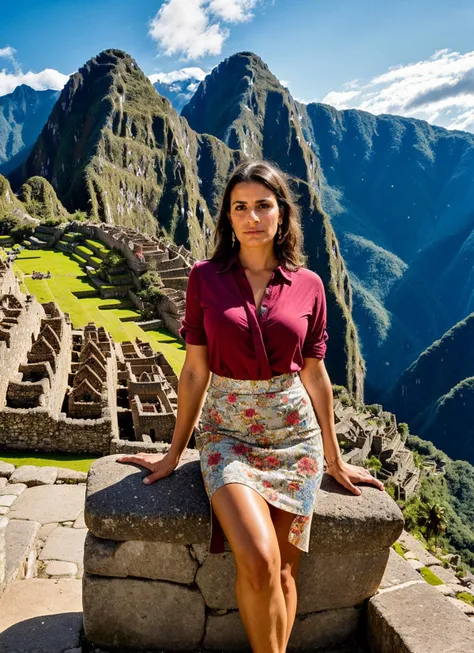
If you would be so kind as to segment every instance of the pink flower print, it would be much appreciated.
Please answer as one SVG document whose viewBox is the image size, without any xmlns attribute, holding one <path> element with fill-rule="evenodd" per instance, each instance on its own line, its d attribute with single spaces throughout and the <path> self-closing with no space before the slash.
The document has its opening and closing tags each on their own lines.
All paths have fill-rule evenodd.
<svg viewBox="0 0 474 653">
<path fill-rule="evenodd" d="M 295 425 L 299 424 L 300 418 L 299 420 L 299 415 L 298 411 L 292 411 L 287 415 L 286 419 L 286 423 L 290 425 Z"/>
<path fill-rule="evenodd" d="M 282 398 L 282 403 L 287 404 L 289 399 L 287 395 L 283 395 Z"/>
<path fill-rule="evenodd" d="M 263 481 L 263 486 L 266 488 L 272 488 L 272 483 L 266 480 Z"/>
<path fill-rule="evenodd" d="M 268 492 L 267 494 L 266 492 L 266 497 L 267 497 L 269 501 L 274 501 L 274 502 L 278 501 L 278 495 L 274 492 Z"/>
<path fill-rule="evenodd" d="M 298 491 L 300 487 L 299 483 L 293 481 L 288 484 L 288 490 L 297 492 Z"/>
<path fill-rule="evenodd" d="M 251 418 L 255 416 L 256 414 L 256 410 L 252 408 L 250 408 L 245 410 L 245 416 L 249 418 Z"/>
<path fill-rule="evenodd" d="M 206 431 L 211 431 L 212 429 L 211 425 L 207 424 L 205 424 L 204 429 Z"/>
<path fill-rule="evenodd" d="M 265 429 L 265 427 L 263 425 L 259 424 L 251 424 L 250 426 L 250 430 L 252 434 L 258 434 L 264 431 Z"/>
<path fill-rule="evenodd" d="M 318 469 L 318 464 L 316 460 L 308 456 L 306 456 L 301 458 L 298 462 L 298 471 L 303 474 L 306 474 L 311 476 L 317 473 Z"/>
<path fill-rule="evenodd" d="M 220 452 L 214 452 L 208 456 L 208 465 L 212 466 L 216 465 L 221 461 L 222 457 L 222 456 Z"/>
<path fill-rule="evenodd" d="M 301 402 L 303 405 L 307 405 L 307 401 L 304 397 L 301 401 Z"/>
<path fill-rule="evenodd" d="M 263 469 L 264 467 L 264 461 L 260 458 L 257 456 L 253 455 L 249 455 L 248 458 L 247 458 L 250 464 L 258 469 Z"/>
<path fill-rule="evenodd" d="M 280 465 L 280 460 L 276 457 L 272 455 L 268 455 L 266 459 L 266 463 L 269 468 L 278 468 Z"/>
<path fill-rule="evenodd" d="M 250 447 L 242 443 L 239 443 L 235 445 L 234 444 L 232 448 L 235 454 L 240 455 L 245 455 L 250 451 Z"/>
<path fill-rule="evenodd" d="M 268 392 L 268 397 L 272 399 L 275 398 L 276 394 L 275 396 L 275 393 L 271 392 L 269 394 Z"/>
<path fill-rule="evenodd" d="M 237 400 L 236 394 L 230 393 L 227 398 L 228 403 L 235 403 Z"/>
</svg>

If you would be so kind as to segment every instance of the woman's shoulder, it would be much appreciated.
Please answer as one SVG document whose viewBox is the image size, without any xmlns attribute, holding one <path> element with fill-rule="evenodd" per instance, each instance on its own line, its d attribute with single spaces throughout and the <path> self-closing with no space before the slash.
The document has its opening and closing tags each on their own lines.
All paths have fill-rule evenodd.
<svg viewBox="0 0 474 653">
<path fill-rule="evenodd" d="M 190 275 L 197 275 L 197 278 L 202 279 L 208 279 L 215 276 L 223 267 L 223 262 L 220 260 L 204 259 L 195 261 L 191 268 Z"/>
<path fill-rule="evenodd" d="M 318 273 L 303 266 L 300 266 L 297 271 L 292 274 L 306 285 L 315 286 L 315 285 L 319 287 L 323 286 L 323 281 Z"/>
</svg>

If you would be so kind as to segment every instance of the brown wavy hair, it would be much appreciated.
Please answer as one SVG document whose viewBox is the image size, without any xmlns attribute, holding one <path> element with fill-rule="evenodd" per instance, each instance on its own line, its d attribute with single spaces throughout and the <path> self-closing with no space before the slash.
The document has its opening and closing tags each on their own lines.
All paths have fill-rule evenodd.
<svg viewBox="0 0 474 653">
<path fill-rule="evenodd" d="M 239 164 L 233 171 L 224 191 L 219 214 L 214 233 L 214 251 L 209 260 L 220 260 L 229 258 L 240 249 L 240 244 L 237 238 L 232 246 L 232 226 L 229 218 L 231 193 L 233 188 L 239 183 L 252 181 L 262 184 L 274 193 L 279 207 L 283 208 L 283 216 L 281 229 L 282 235 L 282 241 L 279 245 L 275 236 L 274 241 L 274 251 L 279 263 L 292 272 L 306 264 L 306 256 L 303 249 L 303 235 L 300 217 L 300 210 L 295 197 L 289 186 L 289 177 L 274 164 L 265 160 L 248 160 Z"/>
</svg>

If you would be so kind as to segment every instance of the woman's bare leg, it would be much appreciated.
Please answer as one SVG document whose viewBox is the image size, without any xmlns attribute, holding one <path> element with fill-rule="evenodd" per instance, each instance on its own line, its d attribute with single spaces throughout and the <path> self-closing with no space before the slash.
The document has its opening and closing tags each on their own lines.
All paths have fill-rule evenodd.
<svg viewBox="0 0 474 653">
<path fill-rule="evenodd" d="M 297 581 L 301 555 L 302 551 L 288 541 L 288 535 L 290 527 L 295 515 L 286 511 L 270 506 L 271 517 L 273 522 L 279 544 L 281 559 L 281 585 L 285 599 L 287 614 L 287 626 L 285 646 L 287 646 L 295 620 L 297 607 Z"/>
<path fill-rule="evenodd" d="M 287 628 L 286 605 L 281 583 L 280 551 L 268 504 L 262 496 L 250 487 L 237 483 L 230 483 L 215 491 L 212 497 L 212 506 L 232 549 L 236 563 L 237 575 L 235 588 L 240 614 L 254 653 L 285 653 Z"/>
</svg>

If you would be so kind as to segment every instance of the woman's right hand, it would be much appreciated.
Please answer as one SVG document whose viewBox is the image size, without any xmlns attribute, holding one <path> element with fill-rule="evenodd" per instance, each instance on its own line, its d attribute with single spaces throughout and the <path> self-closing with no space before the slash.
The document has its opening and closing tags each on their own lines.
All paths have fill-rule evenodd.
<svg viewBox="0 0 474 653">
<path fill-rule="evenodd" d="M 116 462 L 123 463 L 132 463 L 140 465 L 153 472 L 143 479 L 144 484 L 151 484 L 157 480 L 168 476 L 172 473 L 179 463 L 180 457 L 172 455 L 168 452 L 167 454 L 153 454 L 142 452 L 140 452 L 134 455 L 126 455 L 116 459 Z"/>
</svg>

